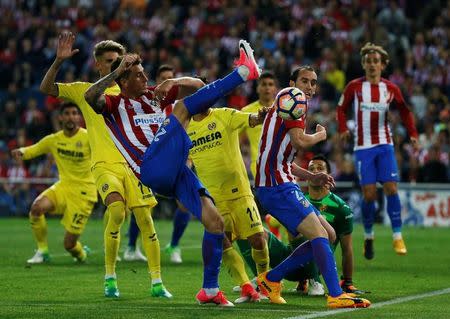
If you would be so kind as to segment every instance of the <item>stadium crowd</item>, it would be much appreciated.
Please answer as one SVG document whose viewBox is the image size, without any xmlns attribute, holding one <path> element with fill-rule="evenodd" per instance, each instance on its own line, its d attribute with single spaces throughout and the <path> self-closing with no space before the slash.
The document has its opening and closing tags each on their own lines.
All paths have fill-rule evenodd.
<svg viewBox="0 0 450 319">
<path fill-rule="evenodd" d="M 95 80 L 97 76 L 92 67 L 94 60 L 91 54 L 94 43 L 104 39 L 112 39 L 125 45 L 130 52 L 138 52 L 143 58 L 143 66 L 154 80 L 157 68 L 164 63 L 174 66 L 177 75 L 201 75 L 211 81 L 225 74 L 233 61 L 239 39 L 248 39 L 256 51 L 259 65 L 266 70 L 271 70 L 277 75 L 280 87 L 287 86 L 291 69 L 303 64 L 312 64 L 319 72 L 320 90 L 310 105 L 309 126 L 314 128 L 317 122 L 326 125 L 329 139 L 302 156 L 307 160 L 316 152 L 324 153 L 331 160 L 333 173 L 338 181 L 357 181 L 352 158 L 352 145 L 343 145 L 338 138 L 335 109 L 341 93 L 348 81 L 363 75 L 358 51 L 365 42 L 373 42 L 383 46 L 390 55 L 390 63 L 383 76 L 399 85 L 414 113 L 422 149 L 417 153 L 409 146 L 406 132 L 397 113 L 391 111 L 391 123 L 402 182 L 433 182 L 444 183 L 449 181 L 450 61 L 450 1 L 429 0 L 424 4 L 414 1 L 353 1 L 345 0 L 323 1 L 215 0 L 201 1 L 89 0 L 21 1 L 1 0 L 0 5 L 0 113 L 0 177 L 7 181 L 0 184 L 0 207 L 10 207 L 11 213 L 26 214 L 31 200 L 47 185 L 30 185 L 26 180 L 31 177 L 58 177 L 52 157 L 48 156 L 24 164 L 11 159 L 9 151 L 17 147 L 30 145 L 50 133 L 60 129 L 57 117 L 58 100 L 44 96 L 39 91 L 39 85 L 47 68 L 54 59 L 57 35 L 65 29 L 77 34 L 75 46 L 81 51 L 62 67 L 60 81 Z M 242 86 L 216 105 L 234 107 L 240 109 L 257 98 L 253 84 Z M 247 143 L 242 139 L 241 148 L 249 164 Z"/>
</svg>

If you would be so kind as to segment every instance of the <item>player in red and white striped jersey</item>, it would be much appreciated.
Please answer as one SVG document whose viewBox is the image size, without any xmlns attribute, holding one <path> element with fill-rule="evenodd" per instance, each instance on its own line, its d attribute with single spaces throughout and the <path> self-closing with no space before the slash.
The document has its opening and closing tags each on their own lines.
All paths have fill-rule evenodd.
<svg viewBox="0 0 450 319">
<path fill-rule="evenodd" d="M 275 105 L 266 116 L 259 146 L 259 154 L 255 184 L 257 196 L 263 207 L 294 235 L 303 234 L 309 241 L 298 247 L 281 263 L 270 271 L 260 274 L 257 279 L 261 291 L 268 296 L 273 303 L 287 303 L 280 295 L 281 289 L 281 281 L 289 272 L 310 261 L 314 260 L 318 266 L 328 288 L 329 294 L 327 301 L 328 306 L 333 308 L 362 307 L 368 307 L 370 302 L 364 299 L 351 297 L 343 292 L 339 284 L 334 257 L 330 248 L 327 231 L 322 225 L 320 213 L 305 197 L 295 182 L 294 176 L 332 185 L 334 180 L 326 174 L 314 174 L 297 166 L 293 161 L 296 155 L 297 150 L 310 147 L 317 143 L 326 139 L 326 132 L 324 127 L 318 124 L 314 134 L 306 134 L 305 129 L 305 113 L 300 119 L 289 121 L 281 119 L 277 114 Z M 290 86 L 295 86 L 303 91 L 309 100 L 315 93 L 317 83 L 317 75 L 312 67 L 304 66 L 294 71 L 290 79 Z"/>
<path fill-rule="evenodd" d="M 392 134 L 388 121 L 388 112 L 391 106 L 397 109 L 408 132 L 414 147 L 418 148 L 417 138 L 418 134 L 415 127 L 413 115 L 407 106 L 400 90 L 395 84 L 381 77 L 381 73 L 386 67 L 389 61 L 388 53 L 380 46 L 368 43 L 361 49 L 362 65 L 365 71 L 365 76 L 351 81 L 346 87 L 339 101 L 337 111 L 338 128 L 342 139 L 346 142 L 350 136 L 346 121 L 346 114 L 351 107 L 354 111 L 356 124 L 354 135 L 355 160 L 364 198 L 362 205 L 363 220 L 365 231 L 364 255 L 368 260 L 374 257 L 373 243 L 374 235 L 372 227 L 375 213 L 376 183 L 379 182 L 383 184 L 383 189 L 387 199 L 387 211 L 390 218 L 393 231 L 393 245 L 397 254 L 404 255 L 407 251 L 401 233 L 401 205 L 397 190 L 398 172 L 393 144 Z"/>
</svg>

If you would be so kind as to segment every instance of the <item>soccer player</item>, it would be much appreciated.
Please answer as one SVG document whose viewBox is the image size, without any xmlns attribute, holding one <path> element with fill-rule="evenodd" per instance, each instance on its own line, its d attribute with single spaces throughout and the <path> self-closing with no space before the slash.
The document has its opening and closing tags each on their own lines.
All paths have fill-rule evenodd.
<svg viewBox="0 0 450 319">
<path fill-rule="evenodd" d="M 296 120 L 284 120 L 279 117 L 275 107 L 270 110 L 264 121 L 260 145 L 260 153 L 257 164 L 257 173 L 255 183 L 257 196 L 264 208 L 270 212 L 294 237 L 300 233 L 309 240 L 295 249 L 292 254 L 276 267 L 269 271 L 258 276 L 257 281 L 263 293 L 267 295 L 272 303 L 287 303 L 281 296 L 281 281 L 288 272 L 312 260 L 316 262 L 328 288 L 329 294 L 327 301 L 328 307 L 334 308 L 361 307 L 368 307 L 371 303 L 365 299 L 353 298 L 343 292 L 339 284 L 334 257 L 329 245 L 328 236 L 318 217 L 319 213 L 304 196 L 295 182 L 294 176 L 302 178 L 312 174 L 293 163 L 297 150 L 309 147 L 326 139 L 326 132 L 324 127 L 318 124 L 314 134 L 305 133 L 305 121 L 306 113 L 300 118 Z M 308 99 L 311 99 L 316 90 L 317 75 L 312 67 L 302 66 L 293 71 L 290 80 L 290 86 L 294 86 L 302 90 Z"/>
<path fill-rule="evenodd" d="M 189 154 L 195 166 L 198 177 L 206 187 L 214 198 L 215 204 L 225 223 L 225 235 L 223 255 L 223 262 L 232 278 L 241 288 L 241 297 L 234 302 L 239 303 L 250 301 L 254 302 L 260 300 L 258 292 L 254 289 L 246 272 L 244 262 L 239 254 L 232 246 L 233 237 L 248 240 L 250 246 L 252 259 L 256 262 L 257 273 L 263 273 L 269 269 L 269 255 L 259 212 L 253 196 L 243 160 L 239 149 L 239 131 L 245 127 L 254 127 L 261 124 L 268 109 L 264 108 L 255 113 L 247 113 L 228 108 L 211 108 L 202 113 L 194 115 L 189 125 L 187 132 L 193 144 Z"/>
<path fill-rule="evenodd" d="M 333 228 L 336 235 L 336 241 L 330 240 L 331 246 L 334 252 L 340 243 L 342 254 L 342 267 L 343 275 L 340 283 L 345 292 L 356 293 L 362 293 L 353 284 L 352 278 L 353 274 L 353 250 L 352 246 L 353 214 L 348 205 L 339 197 L 330 191 L 329 187 L 315 180 L 308 180 L 308 192 L 305 196 L 321 213 L 321 214 Z M 315 270 L 316 266 L 312 263 L 306 267 L 302 267 L 287 274 L 285 279 L 301 282 L 296 290 L 305 292 L 308 287 L 306 280 L 312 278 L 316 278 L 313 280 L 309 280 L 309 287 L 308 294 L 313 295 L 323 295 L 323 289 L 315 276 L 319 273 Z M 302 237 L 292 240 L 290 245 L 286 245 L 276 238 L 271 232 L 267 232 L 271 268 L 275 267 L 291 254 L 294 249 L 303 242 Z M 322 155 L 316 155 L 310 161 L 308 165 L 308 171 L 314 174 L 325 173 L 330 175 L 331 169 L 328 160 Z M 249 245 L 239 239 L 237 243 L 247 263 L 256 275 L 254 263 L 249 256 Z"/>
<path fill-rule="evenodd" d="M 97 198 L 97 194 L 93 177 L 90 170 L 91 162 L 91 151 L 86 130 L 79 126 L 80 116 L 78 107 L 71 102 L 61 105 L 59 118 L 62 124 L 62 130 L 56 133 L 48 135 L 37 143 L 33 145 L 12 150 L 12 156 L 16 159 L 28 160 L 47 153 L 51 153 L 55 160 L 59 174 L 59 181 L 39 195 L 32 204 L 29 215 L 32 231 L 38 246 L 36 254 L 26 262 L 33 264 L 47 262 L 51 259 L 48 251 L 46 213 L 63 215 L 61 222 L 65 229 L 64 242 L 64 248 L 78 261 L 82 262 L 86 259 L 88 250 L 80 243 L 79 239 L 85 227 Z"/>
<path fill-rule="evenodd" d="M 218 99 L 246 81 L 258 78 L 261 72 L 253 56 L 253 51 L 245 41 L 239 41 L 240 57 L 236 64 L 236 69 L 225 77 L 205 86 L 201 80 L 187 77 L 166 80 L 154 90 L 147 87 L 147 78 L 137 55 L 126 55 L 113 63 L 111 73 L 98 81 L 86 91 L 85 98 L 95 111 L 102 114 L 117 147 L 122 153 L 135 173 L 146 186 L 150 187 L 157 193 L 168 196 L 174 196 L 205 225 L 205 229 L 202 246 L 204 265 L 203 287 L 195 297 L 199 303 L 213 303 L 223 306 L 233 306 L 219 290 L 218 277 L 222 255 L 222 242 L 224 238 L 224 228 L 223 221 L 206 190 L 186 164 L 191 142 L 186 132 L 191 116 L 202 112 L 215 103 Z M 121 88 L 121 93 L 118 97 L 102 93 L 115 80 Z M 164 107 L 177 100 L 171 115 L 167 118 L 162 114 Z M 185 98 L 187 92 L 202 87 L 195 93 Z"/>
<path fill-rule="evenodd" d="M 342 139 L 347 142 L 350 137 L 350 132 L 347 126 L 347 118 L 346 114 L 351 107 L 355 114 L 354 150 L 356 165 L 363 194 L 362 210 L 364 229 L 364 257 L 371 260 L 374 256 L 374 249 L 373 245 L 374 237 L 373 226 L 375 211 L 375 202 L 377 198 L 376 185 L 377 181 L 382 184 L 387 203 L 387 212 L 390 219 L 393 232 L 393 246 L 396 253 L 400 255 L 405 255 L 407 251 L 402 235 L 401 205 L 397 188 L 397 184 L 399 177 L 393 144 L 392 132 L 388 123 L 388 112 L 391 105 L 398 109 L 401 118 L 409 134 L 413 147 L 418 150 L 418 134 L 415 127 L 413 115 L 406 104 L 398 86 L 380 76 L 390 61 L 387 53 L 382 47 L 371 43 L 366 43 L 360 51 L 362 67 L 365 71 L 365 76 L 354 80 L 348 83 L 339 101 L 337 109 L 338 130 Z"/>
<path fill-rule="evenodd" d="M 147 261 L 147 259 L 141 252 L 137 245 L 137 241 L 139 233 L 139 229 L 133 214 L 130 217 L 130 222 L 128 230 L 128 244 L 123 256 L 124 260 L 129 261 L 141 260 L 142 261 Z M 166 80 L 174 77 L 174 71 L 172 66 L 163 63 L 158 69 L 156 75 L 156 86 Z M 165 249 L 170 255 L 170 260 L 175 263 L 182 263 L 181 252 L 178 247 L 178 240 L 173 248 L 169 245 Z M 179 213 L 179 209 L 175 211 L 174 225 L 186 225 L 186 227 L 190 217 L 189 212 L 182 213 L 184 212 Z M 177 231 L 174 230 L 172 237 L 172 243 L 174 240 L 174 234 L 178 234 L 181 232 L 180 238 L 185 228 L 181 231 L 176 228 Z"/>
<path fill-rule="evenodd" d="M 78 50 L 72 49 L 75 38 L 71 33 L 66 33 L 59 36 L 55 60 L 45 75 L 40 88 L 43 93 L 71 101 L 78 105 L 85 119 L 90 144 L 92 152 L 92 171 L 98 191 L 107 208 L 106 211 L 107 223 L 104 233 L 105 255 L 105 275 L 104 292 L 106 297 L 119 297 L 120 293 L 117 285 L 116 262 L 120 245 L 120 229 L 126 215 L 126 208 L 130 209 L 136 217 L 141 233 L 144 250 L 148 258 L 148 266 L 151 283 L 151 296 L 168 298 L 172 296 L 162 284 L 160 264 L 160 247 L 153 223 L 150 210 L 157 203 L 151 191 L 140 182 L 130 169 L 124 158 L 117 150 L 108 133 L 103 117 L 94 112 L 84 99 L 84 93 L 93 84 L 85 82 L 63 83 L 56 83 L 56 75 L 63 62 L 73 56 Z M 120 55 L 124 54 L 125 50 L 121 44 L 107 39 L 96 44 L 94 50 L 95 66 L 101 77 L 109 73 L 113 62 Z M 112 85 L 105 90 L 109 94 L 117 95 L 121 92 L 117 85 Z"/>
<path fill-rule="evenodd" d="M 258 100 L 242 108 L 242 112 L 255 113 L 264 108 L 268 108 L 272 107 L 277 90 L 277 84 L 275 75 L 271 72 L 267 71 L 264 71 L 258 80 L 256 89 L 258 97 Z M 246 134 L 249 141 L 250 146 L 251 166 L 250 166 L 253 179 L 256 175 L 256 164 L 259 153 L 258 148 L 262 130 L 262 126 L 258 125 L 253 127 L 245 126 L 242 131 Z"/>
</svg>

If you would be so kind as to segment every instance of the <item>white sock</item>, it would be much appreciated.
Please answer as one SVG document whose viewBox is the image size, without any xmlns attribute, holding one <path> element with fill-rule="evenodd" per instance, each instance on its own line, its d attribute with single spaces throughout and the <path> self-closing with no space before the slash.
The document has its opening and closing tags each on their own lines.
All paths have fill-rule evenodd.
<svg viewBox="0 0 450 319">
<path fill-rule="evenodd" d="M 374 233 L 373 231 L 370 233 L 364 233 L 364 239 L 372 239 L 373 241 L 374 237 Z"/>
<path fill-rule="evenodd" d="M 237 70 L 239 74 L 244 81 L 247 81 L 247 79 L 250 73 L 250 71 L 247 66 L 243 65 L 242 65 L 238 67 Z"/>
<path fill-rule="evenodd" d="M 402 233 L 400 232 L 394 232 L 393 234 L 393 238 L 394 240 L 401 239 L 402 239 Z"/>
<path fill-rule="evenodd" d="M 158 279 L 152 279 L 152 285 L 158 284 L 162 283 L 162 281 L 159 277 Z"/>
<path fill-rule="evenodd" d="M 219 288 L 203 288 L 207 296 L 210 297 L 216 296 L 219 291 Z"/>
<path fill-rule="evenodd" d="M 105 280 L 107 279 L 111 279 L 110 278 L 116 279 L 116 274 L 115 273 L 113 274 L 105 274 Z"/>
</svg>

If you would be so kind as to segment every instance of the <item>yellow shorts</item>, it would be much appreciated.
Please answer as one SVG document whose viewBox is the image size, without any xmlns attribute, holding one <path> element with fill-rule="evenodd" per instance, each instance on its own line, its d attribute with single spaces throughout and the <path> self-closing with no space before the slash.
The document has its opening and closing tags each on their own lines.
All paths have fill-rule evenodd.
<svg viewBox="0 0 450 319">
<path fill-rule="evenodd" d="M 54 205 L 54 210 L 49 212 L 50 214 L 63 215 L 61 222 L 67 232 L 78 235 L 82 233 L 86 225 L 95 203 L 97 194 L 93 198 L 93 194 L 87 194 L 72 186 L 70 187 L 57 182 L 49 188 L 44 191 L 40 196 L 46 196 Z"/>
<path fill-rule="evenodd" d="M 126 163 L 113 163 L 99 162 L 92 167 L 92 171 L 98 191 L 104 203 L 105 199 L 110 193 L 117 192 L 124 198 L 127 208 L 132 209 L 136 207 L 148 206 L 152 207 L 156 206 L 157 202 L 150 188 L 147 187 L 140 182 Z"/>
<path fill-rule="evenodd" d="M 217 209 L 224 219 L 225 227 L 225 232 L 230 232 L 238 239 L 245 239 L 253 235 L 264 231 L 258 209 L 253 196 L 244 196 L 237 199 L 218 202 L 216 204 Z"/>
</svg>

